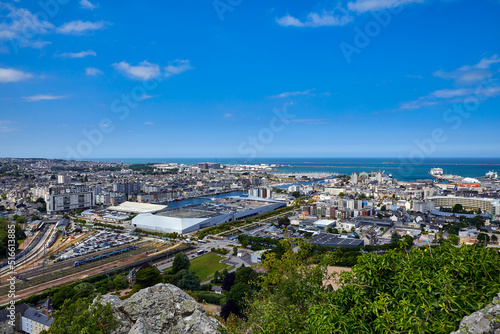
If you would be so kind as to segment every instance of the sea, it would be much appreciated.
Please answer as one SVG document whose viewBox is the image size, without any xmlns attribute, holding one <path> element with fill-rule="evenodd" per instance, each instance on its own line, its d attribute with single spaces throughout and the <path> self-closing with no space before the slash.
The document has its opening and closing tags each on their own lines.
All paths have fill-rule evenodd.
<svg viewBox="0 0 500 334">
<path fill-rule="evenodd" d="M 93 159 L 97 161 L 115 161 L 130 164 L 163 163 L 176 163 L 193 165 L 202 162 L 217 162 L 223 164 L 275 164 L 280 166 L 273 172 L 294 174 L 307 173 L 322 173 L 334 175 L 349 175 L 355 172 L 361 172 L 382 171 L 401 181 L 411 181 L 427 179 L 433 179 L 429 172 L 432 168 L 437 167 L 443 168 L 445 174 L 450 174 L 474 178 L 484 177 L 487 172 L 492 171 L 500 172 L 500 158 L 431 158 L 410 160 L 397 158 L 257 158 L 250 160 L 239 158 L 144 158 L 139 159 L 130 158 L 126 159 Z"/>
</svg>

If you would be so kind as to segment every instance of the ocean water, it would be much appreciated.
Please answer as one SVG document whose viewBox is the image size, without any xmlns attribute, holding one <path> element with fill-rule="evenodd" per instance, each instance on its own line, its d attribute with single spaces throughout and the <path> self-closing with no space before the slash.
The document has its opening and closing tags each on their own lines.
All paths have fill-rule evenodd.
<svg viewBox="0 0 500 334">
<path fill-rule="evenodd" d="M 414 163 L 403 161 L 398 158 L 261 158 L 250 161 L 239 158 L 208 159 L 204 158 L 162 158 L 132 159 L 95 159 L 101 161 L 118 161 L 129 164 L 150 163 L 165 163 L 170 162 L 188 164 L 196 164 L 200 162 L 218 162 L 222 164 L 276 164 L 285 166 L 276 169 L 282 173 L 303 173 L 308 172 L 349 174 L 357 172 L 385 171 L 386 174 L 392 174 L 393 178 L 403 181 L 411 181 L 421 179 L 433 179 L 428 173 L 434 167 L 443 168 L 445 174 L 452 174 L 467 177 L 482 177 L 489 171 L 495 171 L 500 172 L 500 158 L 430 158 Z"/>
</svg>

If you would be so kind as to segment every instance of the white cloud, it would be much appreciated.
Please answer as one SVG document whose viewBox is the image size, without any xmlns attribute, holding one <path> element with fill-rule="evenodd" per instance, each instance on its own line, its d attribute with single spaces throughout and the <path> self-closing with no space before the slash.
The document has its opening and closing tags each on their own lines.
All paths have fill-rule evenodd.
<svg viewBox="0 0 500 334">
<path fill-rule="evenodd" d="M 83 51 L 76 53 L 71 53 L 69 52 L 65 53 L 57 54 L 54 56 L 65 58 L 83 58 L 89 56 L 97 56 L 96 52 L 92 50 L 86 50 L 88 51 Z"/>
<path fill-rule="evenodd" d="M 81 8 L 86 9 L 93 10 L 97 8 L 98 8 L 98 4 L 94 4 L 92 3 L 88 0 L 80 0 L 79 3 L 81 7 Z"/>
<path fill-rule="evenodd" d="M 114 68 L 123 74 L 132 79 L 144 80 L 148 80 L 156 78 L 161 75 L 161 71 L 159 65 L 151 63 L 147 61 L 143 61 L 136 66 L 133 66 L 126 62 L 122 61 L 123 62 L 111 64 Z"/>
<path fill-rule="evenodd" d="M 382 10 L 401 6 L 414 3 L 422 3 L 427 0 L 356 0 L 356 1 L 348 3 L 348 9 L 355 12 L 359 13 L 363 13 L 371 11 L 378 11 Z"/>
<path fill-rule="evenodd" d="M 437 90 L 414 101 L 401 104 L 399 110 L 412 110 L 440 105 L 444 103 L 465 103 L 468 98 L 477 99 L 478 102 L 483 102 L 489 98 L 500 96 L 500 86 L 496 86 L 486 87 L 481 86 L 474 88 L 467 88 L 445 89 Z"/>
<path fill-rule="evenodd" d="M 465 65 L 450 72 L 446 72 L 442 70 L 434 72 L 433 75 L 440 78 L 454 81 L 456 87 L 436 90 L 427 95 L 410 102 L 402 103 L 399 109 L 402 110 L 416 109 L 434 106 L 447 103 L 456 103 L 461 104 L 466 103 L 467 99 L 476 99 L 480 104 L 490 98 L 500 96 L 500 87 L 497 82 L 497 78 L 493 78 L 499 72 L 491 68 L 496 64 L 500 62 L 500 57 L 494 55 L 490 57 L 482 58 L 477 64 L 471 65 Z M 486 81 L 482 80 L 489 79 Z"/>
<path fill-rule="evenodd" d="M 288 121 L 291 123 L 308 124 L 327 124 L 332 120 L 328 119 L 292 119 Z"/>
<path fill-rule="evenodd" d="M 157 64 L 151 63 L 147 61 L 140 62 L 137 66 L 130 65 L 130 64 L 124 61 L 117 63 L 111 64 L 115 69 L 131 79 L 140 80 L 148 80 L 160 77 L 160 76 L 169 77 L 180 74 L 193 68 L 190 65 L 189 60 L 176 60 L 169 63 L 166 67 L 162 68 Z"/>
<path fill-rule="evenodd" d="M 473 94 L 473 89 L 468 89 L 463 88 L 459 89 L 445 89 L 434 91 L 433 93 L 429 94 L 434 97 L 448 99 L 450 98 L 461 97 Z"/>
<path fill-rule="evenodd" d="M 301 20 L 289 15 L 276 19 L 276 22 L 280 25 L 284 27 L 313 27 L 336 26 L 342 26 L 347 24 L 352 21 L 353 18 L 347 14 L 342 15 L 338 15 L 333 11 L 327 11 L 325 10 L 321 13 L 315 13 L 313 12 L 309 13 L 306 20 L 302 21 Z"/>
<path fill-rule="evenodd" d="M 28 10 L 21 8 L 17 8 L 10 4 L 0 2 L 0 18 L 4 18 L 0 22 L 0 41 L 9 41 L 16 46 L 21 47 L 41 48 L 50 43 L 45 41 L 37 40 L 37 36 L 46 34 L 52 31 L 54 27 L 51 23 L 39 18 L 42 16 L 35 15 Z M 8 14 L 1 15 L 4 10 Z"/>
<path fill-rule="evenodd" d="M 233 114 L 229 113 L 225 113 L 223 117 L 224 118 L 229 118 L 233 117 Z"/>
<path fill-rule="evenodd" d="M 0 133 L 8 133 L 16 131 L 18 129 L 9 126 L 1 125 L 0 126 Z"/>
<path fill-rule="evenodd" d="M 153 125 L 156 123 L 149 121 L 148 121 L 143 124 L 145 125 Z"/>
<path fill-rule="evenodd" d="M 450 72 L 446 72 L 442 70 L 437 71 L 433 73 L 434 76 L 440 78 L 448 80 L 454 80 L 456 84 L 463 85 L 472 85 L 477 83 L 485 79 L 492 77 L 493 73 L 491 69 L 492 65 L 500 63 L 500 58 L 497 54 L 487 58 L 482 58 L 478 64 L 472 65 L 465 65 L 461 67 Z"/>
<path fill-rule="evenodd" d="M 310 94 L 316 89 L 307 89 L 309 90 L 302 91 L 286 92 L 273 96 L 270 97 L 272 98 L 286 98 L 296 96 L 312 95 Z"/>
<path fill-rule="evenodd" d="M 188 70 L 193 69 L 191 68 L 189 60 L 175 60 L 165 67 L 165 76 L 168 76 L 167 77 L 180 74 Z"/>
<path fill-rule="evenodd" d="M 51 100 L 57 100 L 66 98 L 66 96 L 59 96 L 48 94 L 36 94 L 38 95 L 23 97 L 26 101 L 33 102 Z"/>
<path fill-rule="evenodd" d="M 32 74 L 13 69 L 9 68 L 0 68 L 0 82 L 3 83 L 13 82 L 17 82 L 28 79 L 33 77 L 33 75 Z"/>
<path fill-rule="evenodd" d="M 89 67 L 85 69 L 85 71 L 87 76 L 95 76 L 103 74 L 104 73 L 100 70 L 94 67 Z"/>
<path fill-rule="evenodd" d="M 83 34 L 88 31 L 101 30 L 107 27 L 110 23 L 103 21 L 99 21 L 95 22 L 76 20 L 78 21 L 73 21 L 66 23 L 61 26 L 57 28 L 57 32 L 63 34 L 72 34 L 76 35 Z"/>
</svg>

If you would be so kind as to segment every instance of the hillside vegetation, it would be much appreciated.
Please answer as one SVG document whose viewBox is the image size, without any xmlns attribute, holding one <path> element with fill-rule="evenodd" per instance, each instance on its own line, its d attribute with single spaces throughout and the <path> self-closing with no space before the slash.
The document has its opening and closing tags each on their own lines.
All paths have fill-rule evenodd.
<svg viewBox="0 0 500 334">
<path fill-rule="evenodd" d="M 326 263 L 332 263 L 336 253 L 326 253 L 321 263 L 316 265 L 311 263 L 311 245 L 302 244 L 299 252 L 293 252 L 293 243 L 289 240 L 283 242 L 287 250 L 281 257 L 273 253 L 266 257 L 264 265 L 269 274 L 260 276 L 256 283 L 260 289 L 248 303 L 242 319 L 231 315 L 227 322 L 230 333 L 250 332 L 255 333 L 449 333 L 458 328 L 461 319 L 489 303 L 500 290 L 500 258 L 498 250 L 479 246 L 463 246 L 458 248 L 446 243 L 431 250 L 427 247 L 407 249 L 401 242 L 401 248 L 387 251 L 386 255 L 366 254 L 359 257 L 351 272 L 343 272 L 338 279 L 342 288 L 334 291 L 323 286 L 326 273 Z"/>
</svg>

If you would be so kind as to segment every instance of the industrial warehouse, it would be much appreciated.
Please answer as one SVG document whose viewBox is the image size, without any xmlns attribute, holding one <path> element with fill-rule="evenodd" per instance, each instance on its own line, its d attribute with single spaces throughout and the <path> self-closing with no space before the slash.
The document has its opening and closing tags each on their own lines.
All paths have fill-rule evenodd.
<svg viewBox="0 0 500 334">
<path fill-rule="evenodd" d="M 270 212 L 286 206 L 285 202 L 249 196 L 242 196 L 238 197 L 230 197 L 222 199 L 218 199 L 207 203 L 154 213 L 146 213 L 136 216 L 132 221 L 133 226 L 144 229 L 170 233 L 176 232 L 182 234 L 193 232 L 205 228 L 223 223 L 247 218 Z"/>
</svg>

